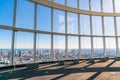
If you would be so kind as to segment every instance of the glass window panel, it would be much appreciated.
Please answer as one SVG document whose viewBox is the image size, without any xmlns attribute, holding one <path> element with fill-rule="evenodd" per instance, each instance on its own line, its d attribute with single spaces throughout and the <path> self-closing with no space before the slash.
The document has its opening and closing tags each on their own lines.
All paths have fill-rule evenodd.
<svg viewBox="0 0 120 80">
<path fill-rule="evenodd" d="M 81 34 L 90 35 L 90 16 L 88 15 L 84 15 L 80 14 L 80 32 Z"/>
<path fill-rule="evenodd" d="M 119 53 L 118 58 L 120 55 L 120 37 L 118 37 L 118 45 Z"/>
<path fill-rule="evenodd" d="M 37 42 L 36 46 L 37 50 L 36 51 L 36 61 L 39 62 L 46 62 L 51 60 L 51 35 L 47 34 L 37 34 Z"/>
<path fill-rule="evenodd" d="M 58 35 L 54 35 L 54 44 L 53 42 L 54 46 L 54 52 L 55 60 L 65 60 L 66 47 L 65 44 L 65 36 Z"/>
<path fill-rule="evenodd" d="M 116 49 L 115 38 L 106 38 L 106 56 L 109 57 L 115 57 L 116 55 Z"/>
<path fill-rule="evenodd" d="M 0 0 L 0 25 L 1 25 L 14 26 L 12 25 L 13 23 L 13 19 L 14 5 L 14 0 Z"/>
<path fill-rule="evenodd" d="M 90 58 L 91 52 L 91 39 L 88 37 L 81 37 L 81 57 L 84 58 Z"/>
<path fill-rule="evenodd" d="M 68 59 L 75 59 L 79 58 L 79 46 L 78 37 L 74 36 L 68 36 Z"/>
<path fill-rule="evenodd" d="M 12 40 L 12 31 L 6 30 L 0 30 L 0 67 L 10 65 L 11 63 L 11 56 L 12 53 L 11 50 L 12 52 L 11 47 L 12 42 L 11 44 Z M 4 35 L 3 36 L 3 34 L 4 34 Z"/>
<path fill-rule="evenodd" d="M 99 37 L 94 37 L 93 39 L 93 43 L 94 53 L 94 57 L 99 58 L 103 58 L 104 49 L 103 46 L 103 38 Z"/>
<path fill-rule="evenodd" d="M 25 0 L 18 0 L 17 3 L 17 8 L 16 21 L 16 26 L 21 28 L 34 29 L 34 13 L 35 9 L 34 11 L 35 4 L 29 1 Z"/>
<path fill-rule="evenodd" d="M 38 6 L 37 20 L 37 29 L 43 31 L 49 31 L 50 33 L 51 29 L 51 8 L 45 6 L 39 5 Z"/>
<path fill-rule="evenodd" d="M 33 59 L 34 55 L 33 54 L 33 33 L 23 32 L 16 32 L 15 39 L 15 46 L 14 44 L 15 48 L 14 53 L 15 51 L 14 56 L 14 64 L 23 64 L 33 62 L 34 57 Z"/>
<path fill-rule="evenodd" d="M 92 11 L 96 11 L 100 12 L 101 10 L 101 0 L 91 0 L 91 5 Z"/>
<path fill-rule="evenodd" d="M 79 3 L 80 1 L 79 5 L 80 3 L 80 9 L 87 10 L 89 10 L 89 0 L 80 0 Z"/>
<path fill-rule="evenodd" d="M 116 25 L 117 29 L 117 33 L 120 37 L 120 17 L 116 17 Z"/>
<path fill-rule="evenodd" d="M 102 35 L 102 18 L 99 16 L 92 16 L 92 27 L 93 35 Z"/>
<path fill-rule="evenodd" d="M 68 23 L 67 21 L 68 27 L 68 33 L 74 34 L 78 34 L 78 15 L 77 14 L 68 12 L 68 16 L 67 19 Z"/>
<path fill-rule="evenodd" d="M 54 32 L 66 33 L 65 32 L 65 12 L 60 10 L 54 9 Z"/>
<path fill-rule="evenodd" d="M 67 0 L 67 4 L 68 6 L 73 8 L 77 8 L 77 2 L 78 4 L 77 0 Z"/>
<path fill-rule="evenodd" d="M 113 12 L 113 0 L 103 0 L 103 12 Z"/>
<path fill-rule="evenodd" d="M 114 18 L 112 17 L 104 17 L 104 30 L 105 28 L 104 32 L 105 30 L 105 35 L 115 35 L 114 26 Z"/>
<path fill-rule="evenodd" d="M 65 5 L 65 0 L 54 0 L 54 2 L 60 4 Z"/>
<path fill-rule="evenodd" d="M 115 11 L 118 13 L 120 13 L 120 0 L 114 0 L 115 2 Z"/>
</svg>

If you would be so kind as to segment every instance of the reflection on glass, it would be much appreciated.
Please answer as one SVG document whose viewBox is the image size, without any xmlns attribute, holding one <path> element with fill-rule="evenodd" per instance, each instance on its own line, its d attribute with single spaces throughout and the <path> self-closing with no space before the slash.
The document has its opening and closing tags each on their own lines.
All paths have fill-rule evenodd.
<svg viewBox="0 0 120 80">
<path fill-rule="evenodd" d="M 89 0 L 80 0 L 79 3 L 80 1 L 79 6 L 80 4 L 80 9 L 87 10 L 89 10 Z"/>
<path fill-rule="evenodd" d="M 54 0 L 54 2 L 62 5 L 65 5 L 65 0 Z"/>
<path fill-rule="evenodd" d="M 14 4 L 14 0 L 0 0 L 0 25 L 1 25 L 14 26 L 12 25 L 13 23 L 13 16 Z"/>
<path fill-rule="evenodd" d="M 120 17 L 116 17 L 116 23 L 117 33 L 119 37 L 120 35 Z"/>
<path fill-rule="evenodd" d="M 34 10 L 35 12 L 34 7 L 35 7 L 34 3 L 31 2 L 26 0 L 17 0 L 17 8 L 16 21 L 16 26 L 22 28 L 30 29 L 34 29 Z"/>
<path fill-rule="evenodd" d="M 0 30 L 0 68 L 2 66 L 6 66 L 11 64 L 11 53 L 12 55 L 11 49 L 12 35 L 12 31 L 4 30 Z M 3 36 L 3 34 L 4 34 L 4 35 Z"/>
<path fill-rule="evenodd" d="M 81 57 L 84 58 L 90 58 L 91 50 L 91 41 L 90 37 L 81 37 L 81 49 L 82 53 L 81 51 Z"/>
<path fill-rule="evenodd" d="M 114 0 L 115 2 L 115 11 L 116 13 L 120 13 L 120 0 Z"/>
<path fill-rule="evenodd" d="M 50 33 L 51 29 L 51 8 L 45 6 L 39 5 L 38 6 L 37 19 L 37 29 L 43 31 L 49 31 Z"/>
<path fill-rule="evenodd" d="M 44 62 L 52 60 L 51 59 L 51 35 L 45 34 L 37 34 L 37 38 L 36 51 L 36 62 Z"/>
<path fill-rule="evenodd" d="M 65 42 L 65 36 L 58 35 L 54 35 L 54 44 L 53 42 L 54 46 L 54 51 L 55 59 L 58 60 L 65 60 L 65 54 L 66 52 L 65 47 L 66 49 Z"/>
<path fill-rule="evenodd" d="M 79 57 L 79 46 L 78 37 L 74 36 L 68 36 L 68 59 L 78 59 Z"/>
<path fill-rule="evenodd" d="M 109 57 L 115 57 L 116 55 L 116 49 L 115 38 L 108 38 L 104 39 L 106 40 L 106 56 Z"/>
<path fill-rule="evenodd" d="M 103 0 L 103 12 L 113 12 L 113 0 Z"/>
<path fill-rule="evenodd" d="M 115 32 L 114 29 L 115 31 L 114 26 L 114 18 L 112 17 L 104 17 L 104 23 L 105 35 L 115 35 Z"/>
<path fill-rule="evenodd" d="M 65 12 L 60 10 L 54 9 L 54 32 L 65 33 Z"/>
<path fill-rule="evenodd" d="M 34 58 L 33 53 L 33 34 L 32 33 L 22 32 L 16 32 L 15 40 L 15 44 L 14 47 L 15 45 L 14 56 L 14 65 L 17 64 L 22 64 L 29 63 L 33 62 L 33 56 Z"/>
<path fill-rule="evenodd" d="M 81 34 L 90 35 L 90 17 L 91 16 L 87 15 L 80 14 L 80 32 Z"/>
<path fill-rule="evenodd" d="M 92 27 L 93 35 L 102 35 L 102 18 L 99 16 L 92 16 Z"/>
<path fill-rule="evenodd" d="M 67 21 L 68 27 L 68 33 L 74 34 L 78 34 L 78 15 L 77 14 L 68 12 L 68 17 L 67 15 L 68 23 Z"/>
<path fill-rule="evenodd" d="M 67 4 L 68 6 L 73 8 L 77 8 L 77 2 L 78 4 L 77 0 L 67 0 Z"/>
<path fill-rule="evenodd" d="M 101 0 L 91 0 L 91 5 L 92 9 L 91 7 L 92 11 L 95 11 L 100 12 L 101 10 Z"/>
<path fill-rule="evenodd" d="M 93 43 L 94 55 L 95 58 L 103 58 L 104 49 L 103 46 L 103 38 L 99 37 L 94 37 L 93 39 Z"/>
</svg>

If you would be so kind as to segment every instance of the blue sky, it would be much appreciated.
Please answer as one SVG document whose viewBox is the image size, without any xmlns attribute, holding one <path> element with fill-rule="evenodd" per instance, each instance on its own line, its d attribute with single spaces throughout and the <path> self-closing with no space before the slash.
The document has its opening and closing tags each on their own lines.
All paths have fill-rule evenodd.
<svg viewBox="0 0 120 80">
<path fill-rule="evenodd" d="M 34 29 L 34 18 L 35 4 L 26 0 L 18 0 L 17 5 L 16 25 L 15 26 L 17 27 L 30 29 Z M 0 25 L 2 25 L 13 26 L 13 15 L 14 0 L 0 0 Z M 51 32 L 51 8 L 40 5 L 38 5 L 37 26 L 36 26 L 38 30 L 47 31 Z M 21 32 L 17 32 L 16 34 L 15 43 L 15 47 L 18 48 L 33 48 L 33 34 L 31 33 Z M 60 32 L 64 33 L 65 31 L 65 12 L 60 10 L 54 9 L 54 32 Z M 12 31 L 4 30 L 0 30 L 0 48 L 11 48 L 12 36 Z M 77 30 L 78 22 L 77 20 L 78 14 L 68 12 L 68 32 L 74 34 L 78 33 L 78 28 Z M 89 35 L 90 33 L 90 16 L 88 15 L 82 15 L 81 13 L 80 18 L 80 20 L 81 34 L 85 34 Z M 51 36 L 49 35 L 41 34 L 37 36 L 37 47 L 40 48 L 50 48 L 51 46 Z M 105 17 L 105 33 L 106 35 L 110 35 L 114 33 L 114 21 L 113 17 Z M 94 34 L 101 35 L 102 33 L 101 29 L 102 25 L 101 21 L 101 17 L 95 16 L 92 17 L 94 31 L 93 32 Z M 78 48 L 78 40 L 77 42 L 78 37 L 69 38 L 68 36 L 68 43 L 72 44 L 71 46 L 67 45 L 71 48 Z M 106 12 L 110 12 L 114 11 L 110 8 L 112 7 L 110 0 L 105 0 L 103 1 L 104 11 Z M 92 10 L 95 11 L 99 11 L 101 10 L 100 5 L 100 0 L 92 0 L 92 2 L 91 4 L 93 5 Z M 89 8 L 88 4 L 89 4 L 88 0 L 80 0 L 80 9 L 83 9 L 88 10 Z M 63 42 L 65 41 L 64 37 L 66 36 L 58 37 L 55 37 L 55 42 L 54 40 L 55 44 L 57 40 L 60 40 L 59 41 L 58 45 L 55 45 L 57 49 L 58 48 L 62 48 L 60 44 L 66 44 Z M 90 48 L 90 42 L 89 38 L 83 38 L 82 40 L 82 44 L 81 44 L 83 48 Z M 76 8 L 77 0 L 69 0 L 68 2 L 68 6 Z M 55 0 L 55 2 L 61 4 L 65 4 L 65 1 L 63 0 Z M 116 9 L 118 13 L 119 11 L 120 6 L 115 2 L 116 6 L 117 4 Z M 101 41 L 100 43 L 96 42 L 97 44 L 97 45 L 96 49 L 98 46 L 101 47 L 103 46 Z M 113 42 L 113 44 L 111 43 L 112 44 L 114 48 L 115 43 L 114 39 L 109 39 Z M 120 18 L 118 16 L 117 21 L 118 22 L 120 22 Z M 118 23 L 117 23 L 118 27 L 120 24 Z M 108 43 L 110 41 L 106 39 Z M 64 45 L 62 46 L 64 49 L 65 45 Z M 59 39 L 63 38 L 63 40 L 61 40 Z M 102 39 L 98 40 L 99 41 Z M 116 0 L 118 1 L 120 0 Z M 87 43 L 89 44 L 86 44 Z"/>
</svg>

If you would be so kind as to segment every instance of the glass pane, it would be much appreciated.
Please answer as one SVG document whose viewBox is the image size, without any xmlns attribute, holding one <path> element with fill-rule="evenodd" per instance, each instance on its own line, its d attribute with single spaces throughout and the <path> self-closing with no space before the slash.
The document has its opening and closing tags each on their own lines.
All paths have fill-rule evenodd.
<svg viewBox="0 0 120 80">
<path fill-rule="evenodd" d="M 120 13 L 120 0 L 114 0 L 115 2 L 115 9 L 116 13 Z"/>
<path fill-rule="evenodd" d="M 100 12 L 101 10 L 101 0 L 91 0 L 91 3 L 92 11 L 96 11 Z"/>
<path fill-rule="evenodd" d="M 99 16 L 92 16 L 92 27 L 93 35 L 102 35 L 102 18 Z"/>
<path fill-rule="evenodd" d="M 68 6 L 73 8 L 77 8 L 77 2 L 78 4 L 77 0 L 67 0 L 67 4 Z"/>
<path fill-rule="evenodd" d="M 52 60 L 51 59 L 51 35 L 45 34 L 37 34 L 37 40 L 36 49 L 37 47 L 36 56 L 36 61 L 39 62 L 44 62 Z"/>
<path fill-rule="evenodd" d="M 12 40 L 12 31 L 4 30 L 0 30 L 0 68 L 2 66 L 6 66 L 11 64 L 11 56 L 12 53 L 11 50 L 12 52 L 11 47 L 12 42 L 11 44 Z M 4 35 L 3 36 L 3 34 L 4 34 Z"/>
<path fill-rule="evenodd" d="M 80 0 L 79 3 L 80 1 L 79 6 L 80 4 L 80 9 L 87 10 L 89 10 L 89 0 Z"/>
<path fill-rule="evenodd" d="M 2 25 L 13 26 L 13 19 L 14 5 L 14 0 L 0 0 L 0 25 Z"/>
<path fill-rule="evenodd" d="M 84 15 L 80 14 L 80 32 L 81 34 L 90 35 L 90 16 L 88 15 Z"/>
<path fill-rule="evenodd" d="M 74 36 L 68 36 L 68 59 L 78 59 L 79 57 L 79 46 L 78 37 Z"/>
<path fill-rule="evenodd" d="M 114 0 L 103 0 L 103 12 L 113 12 L 113 2 L 112 1 Z"/>
<path fill-rule="evenodd" d="M 103 44 L 103 38 L 99 37 L 94 37 L 93 40 L 94 53 L 94 57 L 99 58 L 103 58 L 104 49 Z"/>
<path fill-rule="evenodd" d="M 67 21 L 68 27 L 68 33 L 74 34 L 78 34 L 78 15 L 77 14 L 68 12 L 68 18 L 67 16 L 68 23 Z"/>
<path fill-rule="evenodd" d="M 118 42 L 119 54 L 118 56 L 120 56 L 120 36 L 118 39 Z"/>
<path fill-rule="evenodd" d="M 50 33 L 51 29 L 51 8 L 45 6 L 39 5 L 38 6 L 37 20 L 37 29 L 43 31 L 49 31 Z"/>
<path fill-rule="evenodd" d="M 81 52 L 82 50 L 81 54 L 82 58 L 90 58 L 91 50 L 91 39 L 88 37 L 81 37 Z"/>
<path fill-rule="evenodd" d="M 104 30 L 105 28 L 104 32 L 105 30 L 105 35 L 115 35 L 114 26 L 114 18 L 112 17 L 104 17 Z"/>
<path fill-rule="evenodd" d="M 116 49 L 115 38 L 106 38 L 106 56 L 109 57 L 115 57 L 116 55 Z"/>
<path fill-rule="evenodd" d="M 16 32 L 15 39 L 15 46 L 14 44 L 15 48 L 14 53 L 15 51 L 14 56 L 14 64 L 22 64 L 29 63 L 33 62 L 33 56 L 34 58 L 33 53 L 33 34 L 32 33 L 22 32 Z"/>
<path fill-rule="evenodd" d="M 54 9 L 54 32 L 66 33 L 65 32 L 65 12 L 60 10 Z"/>
<path fill-rule="evenodd" d="M 16 21 L 16 26 L 21 28 L 34 29 L 34 7 L 35 7 L 34 3 L 31 2 L 26 0 L 17 0 L 17 8 Z"/>
<path fill-rule="evenodd" d="M 54 35 L 54 44 L 53 42 L 54 46 L 54 50 L 55 60 L 65 60 L 66 47 L 65 44 L 65 36 L 58 35 Z"/>
<path fill-rule="evenodd" d="M 120 17 L 116 17 L 116 25 L 117 29 L 117 33 L 120 37 Z"/>
<path fill-rule="evenodd" d="M 65 5 L 65 0 L 54 0 L 54 2 L 60 4 Z"/>
</svg>

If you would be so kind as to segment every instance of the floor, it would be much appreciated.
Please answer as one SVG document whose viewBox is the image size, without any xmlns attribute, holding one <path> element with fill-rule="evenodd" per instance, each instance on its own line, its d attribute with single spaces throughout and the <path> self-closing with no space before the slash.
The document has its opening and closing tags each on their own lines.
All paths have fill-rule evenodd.
<svg viewBox="0 0 120 80">
<path fill-rule="evenodd" d="M 59 65 L 57 63 L 53 64 L 44 64 L 40 65 L 39 69 L 35 70 L 30 70 L 22 69 L 10 71 L 3 72 L 3 74 L 1 71 L 0 76 L 0 80 L 120 80 L 120 61 L 115 61 L 112 59 L 111 59 L 106 62 L 102 62 L 98 60 L 93 64 L 92 64 L 85 60 L 82 60 L 78 63 L 80 64 L 73 64 L 70 62 L 66 62 L 65 65 L 61 66 L 57 66 Z"/>
</svg>

